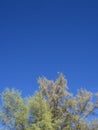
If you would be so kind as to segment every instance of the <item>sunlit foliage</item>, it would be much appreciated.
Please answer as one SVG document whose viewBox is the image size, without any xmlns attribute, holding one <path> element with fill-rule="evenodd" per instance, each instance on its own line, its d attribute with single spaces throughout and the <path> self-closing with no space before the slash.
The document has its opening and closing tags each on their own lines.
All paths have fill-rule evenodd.
<svg viewBox="0 0 98 130">
<path fill-rule="evenodd" d="M 56 81 L 46 79 L 44 76 L 44 78 L 40 78 L 38 79 L 39 85 L 39 91 L 30 97 L 23 98 L 18 90 L 13 89 L 9 89 L 7 88 L 1 95 L 2 104 L 0 108 L 0 117 L 1 129 L 10 130 L 98 130 L 98 93 L 94 94 L 86 90 L 82 89 L 78 90 L 77 94 L 73 96 L 73 94 L 68 91 L 67 81 L 66 80 L 63 74 L 60 74 Z M 95 119 L 94 117 L 95 114 Z"/>
</svg>

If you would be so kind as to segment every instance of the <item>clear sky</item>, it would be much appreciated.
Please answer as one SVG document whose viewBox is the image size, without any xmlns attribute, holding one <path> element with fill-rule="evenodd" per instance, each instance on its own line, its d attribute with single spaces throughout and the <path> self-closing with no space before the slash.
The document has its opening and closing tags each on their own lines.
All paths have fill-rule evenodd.
<svg viewBox="0 0 98 130">
<path fill-rule="evenodd" d="M 98 91 L 98 0 L 0 0 L 0 92 L 7 87 L 11 88 L 14 87 L 22 91 L 23 91 L 23 95 L 27 95 L 31 94 L 38 89 L 37 78 L 40 76 L 45 76 L 50 79 L 56 79 L 57 75 L 57 72 L 63 72 L 68 80 L 68 85 L 71 92 L 76 92 L 76 90 L 82 87 L 94 92 Z"/>
</svg>

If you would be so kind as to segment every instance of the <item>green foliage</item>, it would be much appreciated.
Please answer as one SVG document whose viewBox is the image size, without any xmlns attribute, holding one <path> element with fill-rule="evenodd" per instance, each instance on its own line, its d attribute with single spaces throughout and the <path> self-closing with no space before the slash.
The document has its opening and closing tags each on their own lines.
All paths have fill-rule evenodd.
<svg viewBox="0 0 98 130">
<path fill-rule="evenodd" d="M 33 97 L 28 99 L 29 112 L 30 116 L 33 120 L 33 123 L 31 127 L 32 129 L 36 129 L 35 128 L 39 130 L 53 130 L 52 120 L 51 116 L 51 112 L 47 104 L 45 98 L 44 100 L 41 93 L 35 93 L 37 94 Z"/>
<path fill-rule="evenodd" d="M 74 97 L 68 90 L 67 82 L 63 74 L 60 74 L 56 81 L 45 79 L 47 78 L 39 78 L 38 82 L 39 82 L 40 87 L 40 91 L 35 93 L 35 95 L 26 98 L 22 98 L 21 94 L 18 90 L 12 89 L 8 89 L 8 88 L 1 94 L 2 104 L 0 108 L 0 122 L 3 127 L 4 125 L 4 129 L 11 130 L 97 130 L 98 128 L 98 119 L 92 119 L 91 121 L 89 120 L 88 119 L 90 115 L 95 115 L 96 109 L 98 112 L 98 94 L 93 94 L 90 92 L 86 90 L 80 89 L 77 94 Z"/>
<path fill-rule="evenodd" d="M 4 125 L 9 129 L 11 129 L 16 128 L 14 129 L 20 128 L 24 128 L 24 124 L 26 123 L 27 115 L 27 106 L 28 105 L 24 104 L 24 101 L 22 97 L 21 98 L 21 93 L 19 91 L 12 89 L 13 90 L 6 89 L 2 94 L 2 104 L 0 112 L 1 122 Z"/>
</svg>

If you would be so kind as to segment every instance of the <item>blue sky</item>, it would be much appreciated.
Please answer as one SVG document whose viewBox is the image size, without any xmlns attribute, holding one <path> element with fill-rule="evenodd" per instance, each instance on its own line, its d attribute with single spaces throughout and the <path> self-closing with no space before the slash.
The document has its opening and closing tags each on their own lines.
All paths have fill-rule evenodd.
<svg viewBox="0 0 98 130">
<path fill-rule="evenodd" d="M 76 90 L 82 87 L 94 92 L 98 91 L 98 1 L 96 0 L 62 0 L 19 0 L 15 1 L 11 0 L 2 0 L 0 3 L 0 93 L 7 87 L 12 88 L 14 87 L 22 91 L 23 91 L 23 95 L 28 95 L 34 93 L 35 90 L 38 90 L 37 78 L 40 76 L 45 76 L 50 79 L 56 79 L 57 75 L 57 72 L 63 72 L 66 77 L 68 81 L 69 90 L 75 94 Z"/>
</svg>

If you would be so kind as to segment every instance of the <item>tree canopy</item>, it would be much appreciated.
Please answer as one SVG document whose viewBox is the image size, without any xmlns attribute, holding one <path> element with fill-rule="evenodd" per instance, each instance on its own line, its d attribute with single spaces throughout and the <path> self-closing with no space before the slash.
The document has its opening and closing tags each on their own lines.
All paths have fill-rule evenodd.
<svg viewBox="0 0 98 130">
<path fill-rule="evenodd" d="M 2 103 L 0 107 L 0 120 L 1 128 L 7 130 L 98 130 L 98 93 L 94 94 L 86 90 L 82 89 L 78 90 L 77 94 L 75 95 L 74 95 L 68 91 L 67 81 L 64 76 L 63 74 L 59 74 L 58 79 L 57 77 L 56 81 L 50 80 L 44 77 L 38 79 L 39 86 L 39 91 L 30 97 L 23 98 L 20 92 L 21 91 L 19 91 L 15 89 L 11 89 L 7 88 L 3 93 L 2 91 L 1 97 Z"/>
</svg>

